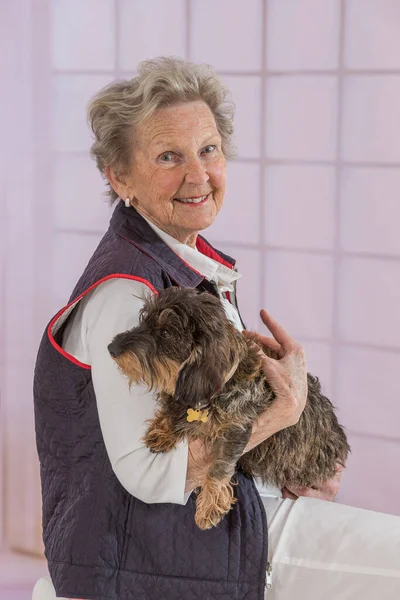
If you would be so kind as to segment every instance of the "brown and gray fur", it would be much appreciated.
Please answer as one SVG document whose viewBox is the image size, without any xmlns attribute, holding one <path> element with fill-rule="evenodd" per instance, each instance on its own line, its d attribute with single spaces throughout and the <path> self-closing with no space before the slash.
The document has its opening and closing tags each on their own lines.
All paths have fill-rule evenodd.
<svg viewBox="0 0 400 600">
<path fill-rule="evenodd" d="M 318 487 L 335 474 L 337 462 L 344 466 L 350 449 L 343 428 L 339 425 L 332 403 L 322 394 L 319 379 L 308 373 L 308 396 L 305 408 L 297 424 L 280 431 L 243 455 L 257 417 L 274 402 L 275 397 L 263 372 L 258 347 L 235 328 L 227 318 L 219 299 L 206 292 L 172 287 L 163 291 L 147 300 L 141 312 L 139 325 L 131 330 L 117 335 L 109 346 L 109 351 L 131 383 L 145 383 L 149 388 L 157 390 L 159 407 L 144 439 L 148 448 L 154 452 L 169 452 L 183 439 L 202 439 L 210 449 L 211 461 L 205 467 L 205 477 L 196 499 L 196 522 L 200 528 L 206 529 L 217 524 L 235 502 L 233 477 L 237 466 L 252 476 L 261 478 L 263 482 L 282 488 L 287 485 L 306 487 Z M 208 422 L 187 422 L 187 410 L 208 407 Z M 272 351 L 262 348 L 270 356 L 274 356 Z"/>
</svg>

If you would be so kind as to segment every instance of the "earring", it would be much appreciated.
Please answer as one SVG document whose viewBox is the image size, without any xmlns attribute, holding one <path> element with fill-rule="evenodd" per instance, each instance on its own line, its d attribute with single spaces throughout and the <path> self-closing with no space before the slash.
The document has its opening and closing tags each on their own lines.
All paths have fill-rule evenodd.
<svg viewBox="0 0 400 600">
<path fill-rule="evenodd" d="M 131 204 L 130 203 L 130 199 L 128 196 L 125 200 L 125 207 L 129 208 Z"/>
</svg>

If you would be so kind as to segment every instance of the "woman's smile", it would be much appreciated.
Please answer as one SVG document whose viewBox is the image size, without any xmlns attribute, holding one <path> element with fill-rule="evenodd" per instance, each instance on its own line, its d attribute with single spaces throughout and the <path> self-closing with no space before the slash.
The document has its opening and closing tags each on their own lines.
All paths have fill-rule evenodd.
<svg viewBox="0 0 400 600">
<path fill-rule="evenodd" d="M 198 206 L 196 207 L 202 206 L 208 201 L 210 194 L 211 196 L 211 192 L 210 191 L 207 195 L 199 196 L 200 197 L 182 198 L 174 198 L 175 201 L 185 205 L 192 206 Z"/>
</svg>

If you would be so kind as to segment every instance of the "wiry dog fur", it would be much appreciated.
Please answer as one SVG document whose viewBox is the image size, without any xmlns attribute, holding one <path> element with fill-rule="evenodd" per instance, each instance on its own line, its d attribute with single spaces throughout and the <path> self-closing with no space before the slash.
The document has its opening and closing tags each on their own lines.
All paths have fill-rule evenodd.
<svg viewBox="0 0 400 600">
<path fill-rule="evenodd" d="M 240 333 L 228 320 L 219 299 L 208 293 L 199 293 L 195 290 L 171 287 L 147 300 L 140 316 L 140 324 L 132 330 L 117 335 L 109 346 L 109 350 L 121 369 L 132 382 L 145 384 L 158 392 L 159 408 L 145 436 L 145 444 L 154 452 L 169 452 L 183 438 L 204 440 L 210 448 L 212 458 L 196 500 L 196 522 L 202 530 L 216 525 L 229 510 L 235 501 L 233 477 L 237 466 L 252 476 L 260 477 L 263 482 L 282 488 L 287 485 L 306 487 L 318 487 L 335 474 L 336 462 L 345 465 L 349 449 L 345 434 L 336 417 L 332 404 L 322 393 L 318 378 L 308 374 L 308 400 L 298 423 L 277 433 L 242 456 L 252 431 L 252 426 L 257 417 L 274 402 L 274 395 L 262 370 L 260 356 L 254 343 Z M 187 421 L 187 409 L 208 407 L 208 422 Z M 270 350 L 262 348 L 270 356 L 274 356 Z"/>
</svg>

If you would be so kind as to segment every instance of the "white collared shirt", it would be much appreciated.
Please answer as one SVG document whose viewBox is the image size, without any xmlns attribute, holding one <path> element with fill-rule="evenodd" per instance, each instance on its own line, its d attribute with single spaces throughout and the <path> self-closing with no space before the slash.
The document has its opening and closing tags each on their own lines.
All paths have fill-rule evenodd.
<svg viewBox="0 0 400 600">
<path fill-rule="evenodd" d="M 93 382 L 102 434 L 112 467 L 121 484 L 133 495 L 147 503 L 167 502 L 185 504 L 191 492 L 185 494 L 188 453 L 187 441 L 183 441 L 172 451 L 165 454 L 152 454 L 141 440 L 148 428 L 146 421 L 154 416 L 156 405 L 156 395 L 142 386 L 133 386 L 129 389 L 127 378 L 123 376 L 110 356 L 107 347 L 115 335 L 138 325 L 139 312 L 144 302 L 143 297 L 151 293 L 146 285 L 134 280 L 119 278 L 106 281 L 84 296 L 72 314 L 65 328 L 62 345 L 64 350 L 83 363 L 91 365 Z M 242 325 L 236 309 L 222 294 L 233 290 L 233 283 L 241 276 L 235 269 L 231 269 L 168 235 L 146 219 L 149 224 L 170 248 L 194 269 L 216 284 L 227 316 L 238 329 L 242 330 Z"/>
<path fill-rule="evenodd" d="M 230 268 L 203 254 L 197 249 L 182 243 L 167 233 L 163 231 L 142 215 L 149 225 L 168 246 L 179 256 L 195 270 L 202 274 L 205 278 L 216 283 L 220 293 L 227 291 L 233 291 L 233 282 L 240 278 L 241 274 L 234 268 Z"/>
<path fill-rule="evenodd" d="M 230 268 L 203 254 L 197 249 L 182 243 L 162 230 L 142 215 L 149 225 L 168 246 L 181 258 L 195 270 L 205 277 L 209 281 L 215 283 L 217 287 L 223 307 L 227 316 L 240 331 L 244 329 L 237 310 L 226 298 L 223 294 L 226 292 L 234 292 L 234 282 L 238 280 L 242 275 L 234 268 Z"/>
</svg>

